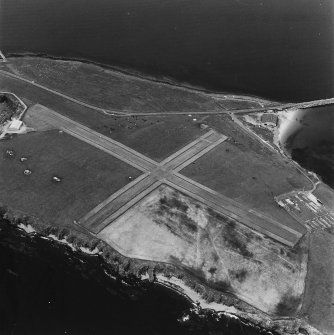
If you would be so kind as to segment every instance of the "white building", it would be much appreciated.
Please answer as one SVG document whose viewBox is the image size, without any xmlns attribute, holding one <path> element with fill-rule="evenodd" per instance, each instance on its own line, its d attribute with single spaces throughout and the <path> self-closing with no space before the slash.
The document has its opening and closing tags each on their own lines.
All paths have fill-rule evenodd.
<svg viewBox="0 0 334 335">
<path fill-rule="evenodd" d="M 20 130 L 21 127 L 23 122 L 17 119 L 13 119 L 10 124 L 8 128 L 8 131 L 16 131 Z"/>
</svg>

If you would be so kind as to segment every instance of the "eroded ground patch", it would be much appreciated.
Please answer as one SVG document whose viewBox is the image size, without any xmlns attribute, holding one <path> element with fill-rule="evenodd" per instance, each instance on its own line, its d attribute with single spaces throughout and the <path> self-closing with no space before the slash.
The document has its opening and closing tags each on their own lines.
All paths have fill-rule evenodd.
<svg viewBox="0 0 334 335">
<path fill-rule="evenodd" d="M 192 273 L 212 287 L 236 295 L 241 299 L 266 312 L 281 315 L 294 315 L 299 307 L 304 287 L 304 282 L 306 271 L 307 253 L 306 242 L 304 238 L 292 249 L 275 242 L 230 219 L 223 217 L 188 197 L 181 194 L 166 186 L 161 186 L 117 220 L 100 232 L 99 237 L 106 241 L 111 245 L 127 256 L 172 263 L 184 267 L 187 271 Z"/>
</svg>

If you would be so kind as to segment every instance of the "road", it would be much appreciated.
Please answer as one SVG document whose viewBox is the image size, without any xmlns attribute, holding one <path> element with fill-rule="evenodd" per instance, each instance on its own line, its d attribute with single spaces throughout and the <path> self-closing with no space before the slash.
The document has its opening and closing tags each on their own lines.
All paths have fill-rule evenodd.
<svg viewBox="0 0 334 335">
<path fill-rule="evenodd" d="M 0 49 L 0 58 L 2 58 L 2 61 L 5 62 L 7 61 L 6 57 L 4 55 L 1 51 Z"/>
<path fill-rule="evenodd" d="M 122 117 L 137 116 L 155 116 L 178 115 L 188 115 L 189 112 L 172 111 L 166 112 L 156 112 L 158 113 L 143 112 L 139 113 L 135 112 L 123 112 L 101 108 L 84 102 L 69 96 L 58 91 L 37 83 L 33 81 L 7 71 L 0 70 L 0 74 L 9 77 L 17 79 L 34 86 L 59 96 L 73 102 L 83 106 L 97 111 L 106 114 L 118 116 Z M 306 108 L 325 105 L 334 104 L 334 98 L 330 98 L 326 99 L 323 99 L 297 103 L 277 103 L 269 106 L 251 109 L 245 109 L 233 110 L 233 113 L 242 114 L 247 114 L 259 112 L 266 112 L 270 109 L 271 110 L 279 110 L 291 108 Z M 221 111 L 209 112 L 211 111 L 195 112 L 190 113 L 193 115 L 209 115 L 226 114 L 232 112 L 227 110 L 219 110 Z M 214 99 L 218 99 L 218 96 L 211 95 Z"/>
<path fill-rule="evenodd" d="M 38 115 L 43 121 L 104 151 L 140 169 L 145 173 L 111 196 L 89 212 L 78 222 L 83 226 L 95 234 L 99 232 L 152 191 L 162 184 L 166 184 L 194 198 L 220 213 L 236 220 L 285 244 L 294 245 L 300 237 L 300 233 L 258 212 L 251 210 L 224 196 L 180 174 L 179 171 L 224 141 L 227 137 L 211 130 L 160 163 L 154 161 L 137 152 L 78 123 L 48 109 L 40 105 L 35 105 Z"/>
<path fill-rule="evenodd" d="M 148 174 L 146 174 L 136 179 L 131 185 L 127 185 L 116 193 L 112 195 L 101 204 L 96 207 L 79 220 L 79 223 L 87 229 L 95 234 L 99 233 L 103 229 L 132 206 L 143 198 L 160 185 L 161 183 L 153 178 Z"/>
<path fill-rule="evenodd" d="M 136 203 L 142 199 L 152 191 L 169 179 L 174 172 L 193 162 L 194 157 L 198 158 L 206 153 L 227 139 L 227 137 L 212 130 L 210 130 L 202 136 L 163 161 L 159 163 L 149 172 L 141 176 L 131 183 L 132 185 L 129 184 L 111 196 L 92 210 L 79 220 L 79 223 L 92 232 L 96 234 L 98 233 Z"/>
<path fill-rule="evenodd" d="M 94 233 L 98 232 L 159 185 L 165 183 L 195 198 L 221 213 L 230 216 L 254 229 L 264 233 L 285 244 L 292 245 L 299 239 L 301 234 L 260 213 L 251 211 L 211 190 L 190 180 L 186 180 L 184 176 L 178 174 L 183 168 L 225 140 L 224 136 L 212 131 L 201 137 L 162 162 L 158 163 L 137 152 L 66 117 L 47 109 L 41 105 L 37 105 L 39 115 L 44 121 L 85 142 L 98 148 L 135 167 L 147 175 L 144 179 L 134 181 L 128 189 L 123 189 L 116 197 L 112 195 L 80 221 L 86 228 L 90 228 Z M 16 75 L 0 70 L 1 74 L 23 81 L 86 107 L 105 113 L 117 114 L 121 116 L 128 116 L 128 114 L 105 110 L 85 103 Z M 334 99 L 319 100 L 320 104 L 333 103 Z M 150 113 L 145 115 L 164 115 L 172 113 Z M 274 108 L 283 108 L 288 105 L 292 107 L 292 104 L 283 104 Z M 293 104 L 293 106 L 305 104 L 312 105 L 316 102 Z M 198 114 L 218 114 L 210 112 L 202 112 Z M 241 109 L 232 113 L 243 113 Z M 268 107 L 257 109 L 266 111 Z M 252 109 L 247 112 L 254 112 L 258 110 Z M 220 113 L 231 113 L 226 110 Z"/>
<path fill-rule="evenodd" d="M 69 96 L 58 91 L 47 87 L 43 85 L 39 84 L 34 81 L 25 78 L 9 72 L 8 71 L 0 70 L 0 74 L 1 74 L 5 76 L 19 80 L 29 84 L 33 86 L 49 92 L 70 101 L 80 105 L 94 110 L 105 114 L 120 115 L 124 115 L 125 113 L 117 111 L 109 110 L 104 109 L 84 102 Z"/>
<path fill-rule="evenodd" d="M 228 110 L 224 110 L 209 112 L 211 111 L 196 112 L 192 112 L 191 115 L 209 115 L 228 114 L 232 112 L 236 114 L 245 114 L 243 115 L 261 112 L 265 113 L 271 111 L 275 111 L 293 108 L 309 108 L 318 106 L 322 106 L 334 104 L 334 98 L 329 98 L 327 99 L 323 99 L 303 102 L 297 103 L 276 103 L 265 107 L 242 109 Z M 129 113 L 119 116 L 153 116 L 176 115 L 185 115 L 190 113 L 188 112 L 168 111 L 170 112 L 147 113 L 143 112 L 137 113 Z"/>
<path fill-rule="evenodd" d="M 280 242 L 293 247 L 302 235 L 301 233 L 257 211 L 251 210 L 224 196 L 180 174 L 176 173 L 166 180 L 166 184 L 195 199 L 203 203 L 210 208 L 223 215 L 231 218 L 251 228 L 271 237 Z"/>
<path fill-rule="evenodd" d="M 91 145 L 112 155 L 144 172 L 150 171 L 156 167 L 157 163 L 149 158 L 124 145 L 90 129 L 77 122 L 72 120 L 41 105 L 35 105 L 33 108 L 35 114 L 38 114 L 42 121 L 49 124 Z"/>
</svg>

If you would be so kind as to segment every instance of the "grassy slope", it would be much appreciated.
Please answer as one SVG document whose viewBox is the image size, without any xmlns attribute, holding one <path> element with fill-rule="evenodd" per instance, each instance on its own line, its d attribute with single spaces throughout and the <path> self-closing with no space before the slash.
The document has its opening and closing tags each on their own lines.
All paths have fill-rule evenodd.
<svg viewBox="0 0 334 335">
<path fill-rule="evenodd" d="M 18 210 L 37 217 L 47 223 L 65 224 L 79 218 L 103 200 L 127 183 L 129 175 L 138 176 L 139 171 L 105 153 L 66 134 L 61 134 L 55 130 L 18 136 L 10 140 L 0 142 L 0 201 L 13 209 Z M 7 149 L 13 149 L 16 154 L 15 158 L 9 159 L 4 153 Z M 51 180 L 54 175 L 64 178 L 60 183 L 56 184 Z M 32 175 L 26 176 L 22 173 L 27 168 L 32 170 Z M 20 157 L 28 157 L 25 162 L 20 162 Z"/>
<path fill-rule="evenodd" d="M 314 193 L 314 195 L 318 197 L 323 203 L 323 204 L 329 208 L 333 211 L 334 211 L 334 190 L 325 184 L 321 183 L 316 189 Z"/>
<path fill-rule="evenodd" d="M 309 323 L 319 329 L 325 334 L 332 335 L 334 331 L 334 307 L 333 303 L 334 295 L 334 236 L 322 231 L 317 231 L 312 236 L 310 246 L 310 253 L 308 267 L 308 273 L 306 283 L 305 297 L 303 307 L 301 312 L 303 316 L 307 318 Z"/>
<path fill-rule="evenodd" d="M 44 58 L 30 57 L 19 58 L 10 58 L 11 66 L 16 69 L 18 73 L 39 83 L 60 91 L 84 101 L 100 107 L 122 111 L 144 112 L 153 112 L 184 111 L 188 112 L 197 111 L 214 111 L 222 109 L 211 97 L 197 92 L 193 92 L 176 87 L 169 86 L 108 70 L 95 65 L 71 61 L 53 60 Z M 224 108 L 234 108 L 258 106 L 258 104 L 249 102 L 241 102 L 234 100 L 224 101 Z"/>
<path fill-rule="evenodd" d="M 67 116 L 105 135 L 123 143 L 156 160 L 160 160 L 168 156 L 199 136 L 201 131 L 198 123 L 193 121 L 191 117 L 185 116 L 147 117 L 116 118 L 90 109 L 71 102 L 40 89 L 19 81 L 7 78 L 0 75 L 2 89 L 10 91 L 23 98 L 27 99 L 32 103 L 39 103 L 45 105 L 59 113 Z"/>
<path fill-rule="evenodd" d="M 157 117 L 134 117 L 124 118 L 112 117 L 105 123 L 94 129 L 101 133 L 109 133 L 109 136 L 122 143 L 155 160 L 159 161 L 169 156 L 188 143 L 194 140 L 198 137 L 202 135 L 203 131 L 201 131 L 199 124 L 190 117 L 181 115 L 173 115 L 165 117 L 161 116 Z"/>
</svg>

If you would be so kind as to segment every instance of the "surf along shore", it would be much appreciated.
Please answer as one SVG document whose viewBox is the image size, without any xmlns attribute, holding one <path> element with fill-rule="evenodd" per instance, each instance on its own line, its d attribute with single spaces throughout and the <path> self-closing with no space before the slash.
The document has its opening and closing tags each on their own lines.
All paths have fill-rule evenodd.
<svg viewBox="0 0 334 335">
<path fill-rule="evenodd" d="M 100 257 L 112 268 L 117 277 L 121 278 L 125 283 L 130 285 L 143 280 L 147 280 L 153 283 L 164 286 L 182 295 L 186 298 L 198 309 L 207 309 L 224 316 L 234 318 L 238 318 L 241 322 L 260 327 L 266 331 L 271 331 L 278 334 L 298 334 L 301 329 L 308 329 L 310 334 L 318 334 L 312 328 L 303 321 L 286 318 L 280 318 L 274 319 L 258 310 L 247 307 L 247 311 L 243 311 L 245 305 L 233 297 L 211 289 L 204 285 L 193 276 L 187 273 L 182 269 L 166 263 L 150 261 L 144 261 L 140 259 L 128 258 L 119 253 L 106 243 L 81 231 L 74 229 L 56 227 L 53 225 L 47 225 L 29 217 L 21 214 L 14 214 L 4 206 L 0 206 L 0 218 L 20 229 L 31 236 L 43 237 L 67 247 L 76 252 L 82 252 L 93 257 Z"/>
<path fill-rule="evenodd" d="M 184 270 L 168 263 L 147 261 L 125 257 L 118 253 L 107 244 L 93 236 L 89 235 L 80 227 L 56 227 L 53 225 L 47 225 L 43 222 L 23 214 L 4 209 L 2 212 L 5 218 L 16 224 L 21 225 L 21 228 L 28 227 L 28 231 L 32 229 L 43 235 L 60 240 L 61 243 L 68 243 L 77 249 L 94 254 L 98 254 L 115 267 L 119 271 L 120 275 L 129 276 L 133 275 L 140 279 L 148 279 L 159 282 L 184 294 L 200 304 L 204 308 L 212 309 L 218 312 L 223 312 L 235 315 L 260 325 L 267 329 L 280 332 L 282 334 L 297 334 L 299 330 L 308 328 L 304 321 L 298 320 L 294 318 L 279 318 L 275 319 L 246 304 L 232 296 L 215 290 L 204 285 L 191 273 L 187 274 Z M 236 100 L 240 100 L 245 103 L 250 103 L 249 107 L 259 105 L 259 100 L 250 98 L 239 98 L 234 95 L 229 95 L 227 99 Z M 202 101 L 198 101 L 195 105 L 191 103 L 188 107 L 190 112 L 195 107 L 200 110 Z M 16 70 L 25 72 L 27 69 L 16 67 Z M 43 75 L 35 79 L 38 80 L 43 80 Z M 138 109 L 143 106 L 140 105 L 132 106 Z"/>
</svg>

